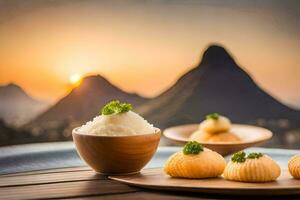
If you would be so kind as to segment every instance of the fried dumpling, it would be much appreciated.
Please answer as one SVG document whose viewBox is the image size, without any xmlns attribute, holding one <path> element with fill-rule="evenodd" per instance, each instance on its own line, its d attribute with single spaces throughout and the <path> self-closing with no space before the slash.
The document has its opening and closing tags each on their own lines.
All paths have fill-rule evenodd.
<svg viewBox="0 0 300 200">
<path fill-rule="evenodd" d="M 225 159 L 218 153 L 203 147 L 196 141 L 191 141 L 186 144 L 183 150 L 172 155 L 166 162 L 164 168 L 165 173 L 172 177 L 193 178 L 207 178 L 220 176 L 222 174 L 225 167 L 226 163 Z"/>
<path fill-rule="evenodd" d="M 211 137 L 209 138 L 208 142 L 237 142 L 242 140 L 236 135 L 232 133 L 228 132 L 223 132 L 221 133 L 215 134 Z"/>
<path fill-rule="evenodd" d="M 234 154 L 230 162 L 227 164 L 223 174 L 224 178 L 228 180 L 246 182 L 267 182 L 276 180 L 280 175 L 281 171 L 279 165 L 273 160 L 269 156 L 258 153 L 250 153 L 246 158 L 246 154 L 243 152 L 239 152 Z"/>
<path fill-rule="evenodd" d="M 241 139 L 236 135 L 230 132 L 226 132 L 214 133 L 204 132 L 200 130 L 197 130 L 191 135 L 190 140 L 200 142 L 236 142 L 241 141 Z"/>
<path fill-rule="evenodd" d="M 207 115 L 205 120 L 199 124 L 199 129 L 205 132 L 212 133 L 222 132 L 226 132 L 230 130 L 231 126 L 231 124 L 230 120 L 226 117 L 220 115 L 216 113 L 212 113 L 212 114 Z"/>
<path fill-rule="evenodd" d="M 231 127 L 231 123 L 229 119 L 216 113 L 213 113 L 206 116 L 206 120 L 200 123 L 199 128 L 199 129 L 194 132 L 190 137 L 191 142 L 193 140 L 200 142 L 234 142 L 241 141 L 241 140 L 238 136 L 233 133 L 230 132 Z"/>
<path fill-rule="evenodd" d="M 288 164 L 288 168 L 291 175 L 295 178 L 300 179 L 300 155 L 296 155 L 294 156 L 289 160 Z"/>
</svg>

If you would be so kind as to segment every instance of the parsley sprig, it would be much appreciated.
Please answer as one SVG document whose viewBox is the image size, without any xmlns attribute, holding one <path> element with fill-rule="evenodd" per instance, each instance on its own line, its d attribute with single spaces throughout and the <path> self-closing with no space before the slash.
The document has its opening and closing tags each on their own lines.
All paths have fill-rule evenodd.
<svg viewBox="0 0 300 200">
<path fill-rule="evenodd" d="M 252 159 L 257 159 L 263 156 L 263 154 L 262 153 L 258 153 L 254 152 L 255 153 L 250 153 L 247 157 L 247 158 Z"/>
<path fill-rule="evenodd" d="M 220 115 L 217 113 L 212 113 L 207 115 L 206 114 L 206 119 L 209 119 L 218 120 Z"/>
<path fill-rule="evenodd" d="M 109 115 L 123 113 L 127 112 L 131 110 L 132 110 L 132 105 L 128 103 L 121 103 L 121 102 L 117 100 L 113 100 L 115 101 L 112 101 L 106 104 L 101 110 L 101 114 L 104 115 Z"/>
<path fill-rule="evenodd" d="M 186 155 L 191 154 L 198 154 L 202 151 L 204 150 L 202 145 L 199 143 L 195 141 L 190 141 L 186 143 L 183 149 L 183 153 Z"/>
<path fill-rule="evenodd" d="M 239 151 L 241 152 L 238 152 L 232 155 L 234 156 L 231 157 L 231 161 L 241 163 L 246 161 L 246 153 L 243 151 Z"/>
<path fill-rule="evenodd" d="M 257 159 L 263 156 L 263 154 L 261 153 L 255 153 L 257 152 L 249 153 L 246 157 L 246 153 L 243 151 L 239 151 L 241 152 L 238 152 L 232 155 L 234 156 L 231 157 L 231 161 L 234 162 L 242 163 L 246 161 L 246 159 Z"/>
</svg>

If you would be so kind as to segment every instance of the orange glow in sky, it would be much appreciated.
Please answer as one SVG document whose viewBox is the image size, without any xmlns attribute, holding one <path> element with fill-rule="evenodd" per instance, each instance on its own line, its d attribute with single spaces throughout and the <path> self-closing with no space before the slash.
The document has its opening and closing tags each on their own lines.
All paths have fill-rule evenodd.
<svg viewBox="0 0 300 200">
<path fill-rule="evenodd" d="M 169 87 L 183 74 L 195 66 L 200 61 L 203 50 L 211 43 L 219 43 L 229 50 L 238 62 L 247 72 L 251 74 L 257 83 L 277 98 L 288 104 L 300 107 L 300 67 L 300 42 L 297 16 L 293 16 L 293 4 L 287 13 L 280 4 L 275 2 L 270 5 L 266 1 L 257 6 L 242 1 L 238 6 L 226 3 L 207 1 L 138 1 L 77 1 L 70 3 L 66 1 L 58 1 L 54 4 L 45 1 L 33 1 L 26 4 L 16 1 L 16 5 L 10 4 L 6 7 L 4 2 L 0 7 L 0 84 L 13 82 L 21 86 L 33 96 L 44 99 L 57 100 L 68 92 L 69 84 L 76 85 L 80 83 L 82 76 L 93 74 L 101 74 L 117 86 L 130 92 L 136 92 L 145 96 L 155 96 Z"/>
</svg>

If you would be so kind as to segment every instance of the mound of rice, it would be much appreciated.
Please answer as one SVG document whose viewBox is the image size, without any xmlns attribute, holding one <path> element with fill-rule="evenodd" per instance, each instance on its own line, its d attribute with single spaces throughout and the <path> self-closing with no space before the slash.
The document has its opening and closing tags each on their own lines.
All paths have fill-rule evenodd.
<svg viewBox="0 0 300 200">
<path fill-rule="evenodd" d="M 120 114 L 104 115 L 97 116 L 93 120 L 88 122 L 84 125 L 79 128 L 78 132 L 82 134 L 86 134 L 104 136 L 126 136 L 133 135 L 148 134 L 156 132 L 157 129 L 151 124 L 146 121 L 146 120 L 135 112 L 130 111 L 125 113 Z"/>
</svg>

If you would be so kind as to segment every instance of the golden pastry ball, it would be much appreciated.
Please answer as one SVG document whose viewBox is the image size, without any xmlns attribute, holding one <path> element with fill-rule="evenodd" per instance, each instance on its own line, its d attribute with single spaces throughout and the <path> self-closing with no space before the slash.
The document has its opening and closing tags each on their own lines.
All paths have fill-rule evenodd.
<svg viewBox="0 0 300 200">
<path fill-rule="evenodd" d="M 212 118 L 207 119 L 200 123 L 199 128 L 201 130 L 205 132 L 214 133 L 221 132 L 225 132 L 229 131 L 231 127 L 231 123 L 229 119 L 223 116 L 218 116 L 218 118 L 216 119 L 210 119 Z"/>
<path fill-rule="evenodd" d="M 300 179 L 300 155 L 296 155 L 294 156 L 289 160 L 288 164 L 288 168 L 291 175 L 295 178 Z"/>
<path fill-rule="evenodd" d="M 226 165 L 225 159 L 218 153 L 208 149 L 204 148 L 204 150 L 198 154 L 190 154 L 186 155 L 181 151 L 174 154 L 169 158 L 165 164 L 164 169 L 165 173 L 172 177 L 193 178 L 207 178 L 220 176 L 223 172 Z"/>
<path fill-rule="evenodd" d="M 267 155 L 263 155 L 262 157 L 252 159 L 246 158 L 244 162 L 235 162 L 231 161 L 227 164 L 223 174 L 224 178 L 227 180 L 246 182 L 267 182 L 276 180 L 280 175 L 281 171 L 279 165 Z"/>
<path fill-rule="evenodd" d="M 242 140 L 236 135 L 232 133 L 228 132 L 221 132 L 223 133 L 219 133 L 215 134 L 208 139 L 209 142 L 238 142 Z"/>
<path fill-rule="evenodd" d="M 228 132 L 211 133 L 198 130 L 191 135 L 190 140 L 194 140 L 198 142 L 238 142 L 242 140 L 236 135 L 232 133 Z"/>
</svg>

